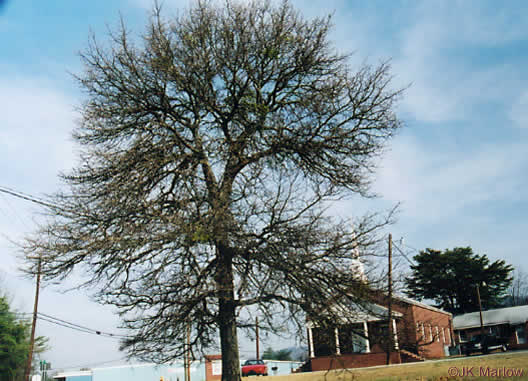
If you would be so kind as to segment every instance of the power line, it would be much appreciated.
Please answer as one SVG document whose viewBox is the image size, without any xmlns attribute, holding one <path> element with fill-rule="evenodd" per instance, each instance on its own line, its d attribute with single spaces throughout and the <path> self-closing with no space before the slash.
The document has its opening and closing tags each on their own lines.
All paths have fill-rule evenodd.
<svg viewBox="0 0 528 381">
<path fill-rule="evenodd" d="M 57 321 L 40 316 L 36 316 L 41 320 L 44 321 L 61 326 L 67 328 L 81 332 L 85 333 L 98 335 L 102 337 L 117 339 L 117 337 L 106 336 L 104 335 L 100 335 L 95 332 L 87 330 L 80 329 L 66 324 L 61 323 Z"/>
<path fill-rule="evenodd" d="M 59 321 L 63 323 L 67 324 L 83 329 L 89 330 L 99 334 L 111 336 L 129 337 L 129 336 L 117 334 L 114 334 L 97 330 L 93 329 L 74 323 L 72 323 L 62 319 L 54 317 L 50 315 L 42 313 L 39 312 L 39 314 L 45 317 Z"/>
<path fill-rule="evenodd" d="M 408 258 L 406 254 L 393 242 L 393 245 L 400 253 L 411 265 L 415 265 L 415 264 L 412 260 Z"/>
<path fill-rule="evenodd" d="M 116 334 L 111 333 L 94 329 L 74 323 L 46 314 L 38 312 L 38 318 L 45 321 L 61 326 L 81 332 L 98 335 L 99 336 L 117 339 L 127 338 L 131 336 Z"/>
<path fill-rule="evenodd" d="M 64 210 L 63 208 L 55 204 L 39 199 L 35 196 L 34 196 L 14 190 L 4 186 L 0 186 L 0 192 L 22 199 L 50 208 Z"/>
</svg>

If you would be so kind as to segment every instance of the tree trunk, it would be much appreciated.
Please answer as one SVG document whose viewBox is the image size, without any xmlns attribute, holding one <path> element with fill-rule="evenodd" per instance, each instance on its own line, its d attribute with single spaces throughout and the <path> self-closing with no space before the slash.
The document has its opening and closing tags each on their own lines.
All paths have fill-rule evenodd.
<svg viewBox="0 0 528 381">
<path fill-rule="evenodd" d="M 219 290 L 219 325 L 221 346 L 222 358 L 222 381 L 240 381 L 240 370 L 238 344 L 236 321 L 236 308 L 234 296 L 234 288 L 232 266 L 232 257 L 224 252 L 227 251 L 219 249 L 219 262 L 216 282 Z"/>
</svg>

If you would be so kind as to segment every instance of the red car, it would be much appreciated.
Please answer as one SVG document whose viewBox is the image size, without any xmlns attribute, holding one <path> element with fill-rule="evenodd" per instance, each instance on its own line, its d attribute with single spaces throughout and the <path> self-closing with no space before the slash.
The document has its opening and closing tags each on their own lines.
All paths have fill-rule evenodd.
<svg viewBox="0 0 528 381">
<path fill-rule="evenodd" d="M 244 377 L 254 375 L 261 375 L 266 376 L 268 375 L 268 371 L 266 363 L 265 364 L 263 360 L 255 359 L 251 359 L 253 360 L 248 360 L 243 364 L 242 369 L 242 376 Z"/>
</svg>

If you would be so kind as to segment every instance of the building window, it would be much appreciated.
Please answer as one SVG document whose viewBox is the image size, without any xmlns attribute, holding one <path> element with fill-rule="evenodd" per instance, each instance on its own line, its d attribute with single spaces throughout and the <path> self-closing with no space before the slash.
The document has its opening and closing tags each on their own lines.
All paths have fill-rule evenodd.
<svg viewBox="0 0 528 381">
<path fill-rule="evenodd" d="M 429 330 L 430 342 L 433 342 L 433 338 L 432 327 L 433 326 L 429 325 Z"/>
<path fill-rule="evenodd" d="M 450 345 L 451 345 L 451 342 L 450 331 L 448 327 L 446 327 L 444 328 L 445 334 L 445 339 L 447 344 Z"/>
<path fill-rule="evenodd" d="M 525 329 L 524 325 L 518 325 L 520 326 L 516 326 L 515 330 L 517 338 L 517 344 L 525 344 L 526 342 L 526 336 Z"/>
<path fill-rule="evenodd" d="M 316 327 L 312 329 L 313 340 L 315 356 L 328 356 L 336 354 L 336 345 L 335 328 L 320 328 Z"/>
<path fill-rule="evenodd" d="M 368 333 L 371 347 L 376 344 L 380 345 L 384 349 L 388 347 L 389 339 L 389 333 L 386 321 L 379 321 L 375 322 L 368 322 Z"/>
<path fill-rule="evenodd" d="M 341 354 L 360 353 L 364 353 L 366 350 L 366 338 L 363 337 L 364 333 L 364 325 L 361 323 L 357 324 L 351 324 L 344 326 L 339 326 L 339 340 L 340 350 Z"/>
</svg>

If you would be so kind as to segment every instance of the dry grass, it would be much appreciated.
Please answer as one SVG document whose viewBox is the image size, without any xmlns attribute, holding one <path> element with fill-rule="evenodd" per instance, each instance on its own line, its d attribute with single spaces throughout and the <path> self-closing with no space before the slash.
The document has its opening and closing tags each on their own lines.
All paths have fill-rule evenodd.
<svg viewBox="0 0 528 381">
<path fill-rule="evenodd" d="M 341 370 L 325 372 L 316 372 L 278 376 L 259 377 L 259 381 L 348 381 L 417 380 L 421 381 L 432 380 L 505 380 L 528 380 L 528 352 L 507 352 L 509 353 L 490 356 L 466 357 L 440 361 L 433 361 L 384 367 Z M 473 376 L 461 377 L 450 377 L 449 369 L 454 367 L 460 372 L 466 371 L 472 368 Z M 503 376 L 503 369 L 517 369 L 523 371 L 523 377 Z M 481 374 L 481 368 L 484 372 L 488 367 L 490 371 L 501 369 L 501 375 L 489 373 L 490 377 L 486 377 Z"/>
</svg>

